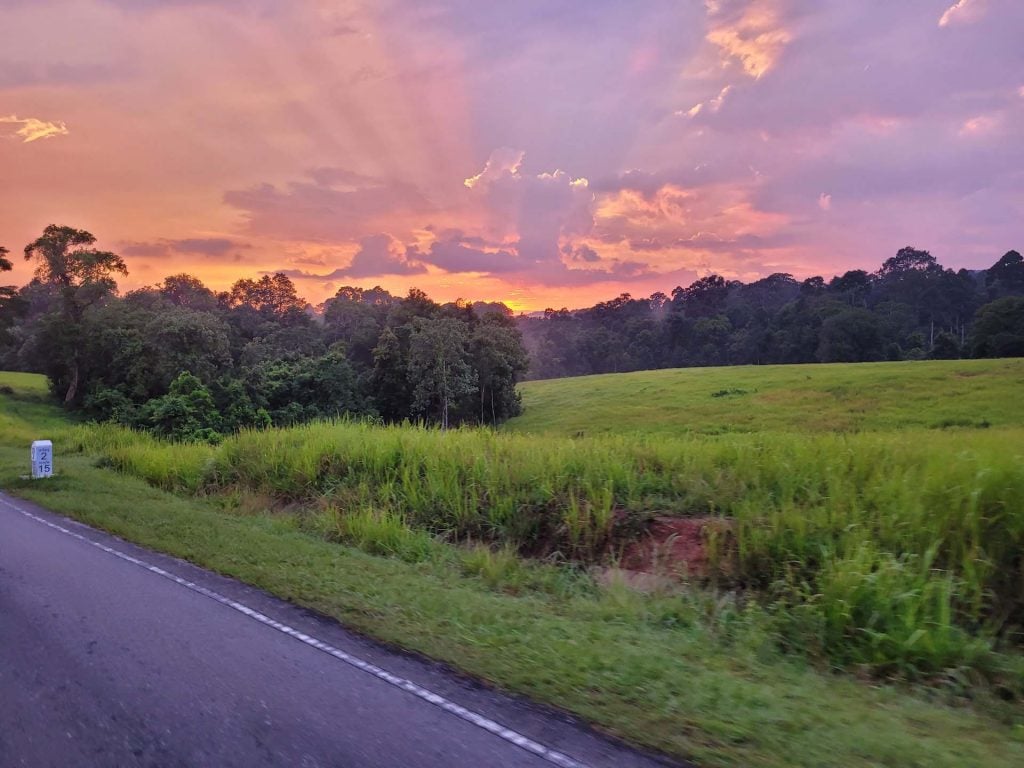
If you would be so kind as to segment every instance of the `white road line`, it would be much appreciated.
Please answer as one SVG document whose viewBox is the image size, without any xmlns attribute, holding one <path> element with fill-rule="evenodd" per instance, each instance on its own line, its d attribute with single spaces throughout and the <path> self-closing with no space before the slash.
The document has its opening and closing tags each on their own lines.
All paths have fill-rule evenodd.
<svg viewBox="0 0 1024 768">
<path fill-rule="evenodd" d="M 587 766 L 562 753 L 547 747 L 474 711 L 468 709 L 430 690 L 304 633 L 290 626 L 277 621 L 247 606 L 200 585 L 182 578 L 158 567 L 72 531 L 21 508 L 0 495 L 0 502 L 23 515 L 52 529 L 87 543 L 103 551 L 200 594 L 241 613 L 249 618 L 274 629 L 432 704 L 465 721 L 497 736 L 561 768 L 587 768 Z"/>
</svg>

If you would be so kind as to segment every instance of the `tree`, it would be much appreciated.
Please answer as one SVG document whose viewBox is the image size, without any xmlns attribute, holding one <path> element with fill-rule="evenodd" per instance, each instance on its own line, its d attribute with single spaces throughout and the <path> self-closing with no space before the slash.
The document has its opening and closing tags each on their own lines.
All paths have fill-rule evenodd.
<svg viewBox="0 0 1024 768">
<path fill-rule="evenodd" d="M 359 364 L 369 367 L 373 365 L 373 351 L 378 342 L 390 302 L 385 298 L 391 295 L 379 288 L 370 291 L 344 286 L 331 298 L 323 303 L 323 319 L 327 341 L 344 341 L 350 359 Z"/>
<path fill-rule="evenodd" d="M 712 274 L 699 279 L 685 289 L 677 287 L 672 293 L 672 304 L 683 311 L 686 317 L 692 318 L 709 317 L 717 314 L 721 311 L 729 291 L 731 284 L 719 275 Z"/>
<path fill-rule="evenodd" d="M 1024 356 L 1024 297 L 1011 296 L 999 299 L 983 306 L 977 312 L 971 337 L 971 349 L 974 357 L 1011 357 Z"/>
<path fill-rule="evenodd" d="M 826 289 L 826 284 L 824 280 L 821 276 L 814 276 L 804 280 L 801 284 L 800 289 L 801 295 L 808 296 L 815 296 L 824 293 Z"/>
<path fill-rule="evenodd" d="M 190 442 L 220 442 L 220 417 L 211 394 L 198 378 L 185 371 L 173 381 L 167 395 L 148 401 L 142 412 L 141 419 L 154 433 L 174 440 Z"/>
<path fill-rule="evenodd" d="M 822 324 L 819 337 L 818 358 L 820 362 L 860 362 L 878 360 L 882 358 L 882 339 L 880 323 L 876 315 L 862 308 L 848 308 L 826 319 Z"/>
<path fill-rule="evenodd" d="M 381 334 L 373 353 L 374 366 L 371 378 L 371 387 L 377 410 L 386 421 L 398 421 L 410 414 L 412 395 L 407 371 L 408 367 L 406 354 L 396 333 L 390 328 L 385 328 Z"/>
<path fill-rule="evenodd" d="M 840 276 L 834 277 L 828 285 L 828 290 L 833 293 L 841 295 L 852 305 L 860 304 L 866 307 L 868 298 L 874 281 L 872 276 L 864 270 L 851 270 Z"/>
<path fill-rule="evenodd" d="M 944 331 L 939 333 L 936 337 L 929 356 L 933 359 L 945 360 L 946 359 L 958 359 L 961 354 L 961 350 L 960 345 L 957 339 L 953 334 Z"/>
<path fill-rule="evenodd" d="M 473 366 L 476 372 L 480 423 L 496 424 L 521 412 L 521 401 L 515 387 L 516 383 L 529 367 L 529 361 L 522 343 L 522 335 L 505 316 L 494 314 L 488 316 L 474 330 L 470 342 Z"/>
<path fill-rule="evenodd" d="M 161 294 L 174 305 L 200 311 L 211 312 L 217 308 L 218 304 L 215 294 L 196 277 L 183 273 L 166 277 L 158 289 Z"/>
<path fill-rule="evenodd" d="M 231 366 L 227 324 L 214 315 L 181 307 L 173 307 L 154 314 L 144 330 L 145 359 L 154 390 L 165 391 L 181 371 L 188 371 L 207 386 Z"/>
<path fill-rule="evenodd" d="M 1000 296 L 1024 291 L 1024 258 L 1017 250 L 1011 250 L 1006 253 L 991 267 L 986 271 L 985 282 L 990 295 L 994 298 Z"/>
<path fill-rule="evenodd" d="M 346 414 L 362 415 L 371 412 L 355 372 L 345 355 L 343 344 L 337 344 L 321 356 L 300 356 L 293 359 L 270 360 L 252 370 L 252 377 L 257 383 L 257 393 L 276 425 L 290 425 L 318 418 L 335 417 Z"/>
<path fill-rule="evenodd" d="M 248 307 L 265 316 L 282 316 L 294 312 L 302 312 L 306 306 L 304 301 L 299 297 L 292 281 L 284 273 L 276 273 L 272 276 L 266 274 L 257 281 L 246 279 L 236 281 L 226 298 L 230 307 Z"/>
<path fill-rule="evenodd" d="M 928 251 L 920 250 L 907 246 L 899 250 L 895 256 L 886 260 L 878 271 L 878 276 L 883 279 L 914 272 L 942 271 L 935 258 Z"/>
<path fill-rule="evenodd" d="M 408 371 L 413 390 L 412 414 L 435 420 L 446 429 L 452 420 L 452 412 L 457 409 L 465 398 L 475 392 L 477 376 L 470 364 L 468 350 L 468 329 L 465 323 L 451 318 L 428 319 L 420 317 L 414 320 L 410 342 Z"/>
<path fill-rule="evenodd" d="M 82 321 L 86 310 L 116 292 L 117 286 L 112 274 L 127 275 L 127 267 L 119 255 L 93 248 L 96 238 L 89 232 L 64 226 L 49 225 L 40 237 L 25 247 L 24 251 L 26 260 L 35 260 L 35 278 L 39 283 L 54 288 L 59 299 L 60 325 L 51 322 L 47 325 L 52 332 L 47 353 L 55 357 L 64 370 L 51 379 L 51 386 L 66 385 L 65 404 L 75 402 L 79 390 L 80 370 L 80 351 L 82 344 Z"/>
</svg>

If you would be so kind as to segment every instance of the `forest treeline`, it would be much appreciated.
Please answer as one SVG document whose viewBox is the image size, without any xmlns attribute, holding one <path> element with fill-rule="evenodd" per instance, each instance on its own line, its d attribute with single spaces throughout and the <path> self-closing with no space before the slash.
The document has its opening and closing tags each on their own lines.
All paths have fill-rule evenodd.
<svg viewBox="0 0 1024 768">
<path fill-rule="evenodd" d="M 906 246 L 874 272 L 851 270 L 828 281 L 816 276 L 801 281 L 781 272 L 747 284 L 710 274 L 688 286 L 640 299 L 626 294 L 583 310 L 547 309 L 542 317 L 525 317 L 518 320 L 532 362 L 528 378 L 552 378 L 610 372 L 700 366 L 1024 356 L 1024 260 L 1018 251 L 1009 251 L 986 270 L 944 269 L 929 252 Z"/>
<path fill-rule="evenodd" d="M 309 305 L 283 273 L 239 280 L 227 291 L 215 292 L 187 273 L 168 276 L 158 285 L 118 294 L 116 279 L 128 270 L 118 255 L 96 249 L 90 232 L 52 225 L 23 250 L 36 272 L 27 286 L 0 286 L 0 368 L 44 372 L 55 396 L 90 419 L 112 420 L 176 439 L 213 440 L 244 427 L 288 425 L 323 417 L 350 415 L 392 422 L 408 419 L 447 426 L 464 423 L 495 424 L 519 413 L 518 380 L 686 366 L 1024 356 L 1024 257 L 1011 250 L 985 271 L 946 270 L 926 251 L 905 247 L 874 272 L 853 269 L 826 282 L 821 276 L 799 281 L 786 273 L 746 284 L 710 274 L 687 287 L 638 299 L 626 294 L 583 310 L 546 310 L 542 316 L 514 316 L 500 303 L 436 303 L 417 288 L 398 298 L 382 288 L 344 287 L 316 309 Z M 11 270 L 9 251 L 0 247 L 0 270 Z"/>
<path fill-rule="evenodd" d="M 128 271 L 119 255 L 94 249 L 95 238 L 89 232 L 51 225 L 24 253 L 36 265 L 33 280 L 21 289 L 6 287 L 0 295 L 0 369 L 32 370 L 47 375 L 53 394 L 90 419 L 112 420 L 175 439 L 216 441 L 222 435 L 242 428 L 293 424 L 318 418 L 348 415 L 394 421 L 407 419 L 446 426 L 462 423 L 494 424 L 520 412 L 515 385 L 528 368 L 524 346 L 510 312 L 499 305 L 437 304 L 416 288 L 399 298 L 382 289 L 342 288 L 316 312 L 299 296 L 293 283 L 282 273 L 237 281 L 228 292 L 213 292 L 193 275 L 170 275 L 158 285 L 118 295 L 116 277 Z M 0 267 L 11 269 L 5 249 Z"/>
</svg>

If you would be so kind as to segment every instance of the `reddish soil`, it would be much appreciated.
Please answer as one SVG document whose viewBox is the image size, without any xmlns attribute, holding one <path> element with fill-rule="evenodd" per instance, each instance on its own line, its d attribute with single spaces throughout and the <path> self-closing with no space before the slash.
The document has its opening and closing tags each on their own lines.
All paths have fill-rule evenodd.
<svg viewBox="0 0 1024 768">
<path fill-rule="evenodd" d="M 718 518 L 685 518 L 661 516 L 654 519 L 641 539 L 629 545 L 624 551 L 619 565 L 622 570 L 672 577 L 689 577 L 702 578 L 708 575 L 709 566 L 706 548 L 706 533 L 709 528 L 721 529 L 729 526 L 729 521 Z"/>
</svg>

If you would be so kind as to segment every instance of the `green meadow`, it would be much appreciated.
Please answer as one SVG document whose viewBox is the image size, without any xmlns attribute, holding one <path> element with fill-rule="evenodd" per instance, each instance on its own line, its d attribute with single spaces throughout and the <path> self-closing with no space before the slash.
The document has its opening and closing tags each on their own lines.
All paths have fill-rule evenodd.
<svg viewBox="0 0 1024 768">
<path fill-rule="evenodd" d="M 785 432 L 808 433 L 1014 426 L 1024 426 L 1024 400 L 1019 396 L 1024 385 L 1024 359 L 995 359 L 848 364 L 749 366 L 661 370 L 527 382 L 520 385 L 525 413 L 507 424 L 505 429 L 527 433 L 557 433 L 570 436 L 633 432 L 664 435 L 684 433 L 711 435 L 735 432 Z"/>
<path fill-rule="evenodd" d="M 575 712 L 614 734 L 704 765 L 1015 765 L 1024 763 L 1024 661 L 1020 653 L 1024 615 L 1024 405 L 1015 396 L 1024 381 L 1024 360 L 1004 360 L 677 370 L 535 382 L 523 386 L 525 413 L 498 431 L 467 429 L 448 431 L 341 421 L 238 434 L 217 446 L 167 443 L 117 427 L 70 423 L 48 400 L 41 377 L 0 373 L 0 487 L 116 533 L 224 572 L 331 615 L 362 631 L 450 663 L 501 686 Z M 707 564 L 699 574 L 664 562 L 655 589 L 639 592 L 613 567 L 654 518 L 699 518 Z M 54 439 L 58 476 L 42 483 L 23 480 L 29 441 L 37 436 Z"/>
</svg>

